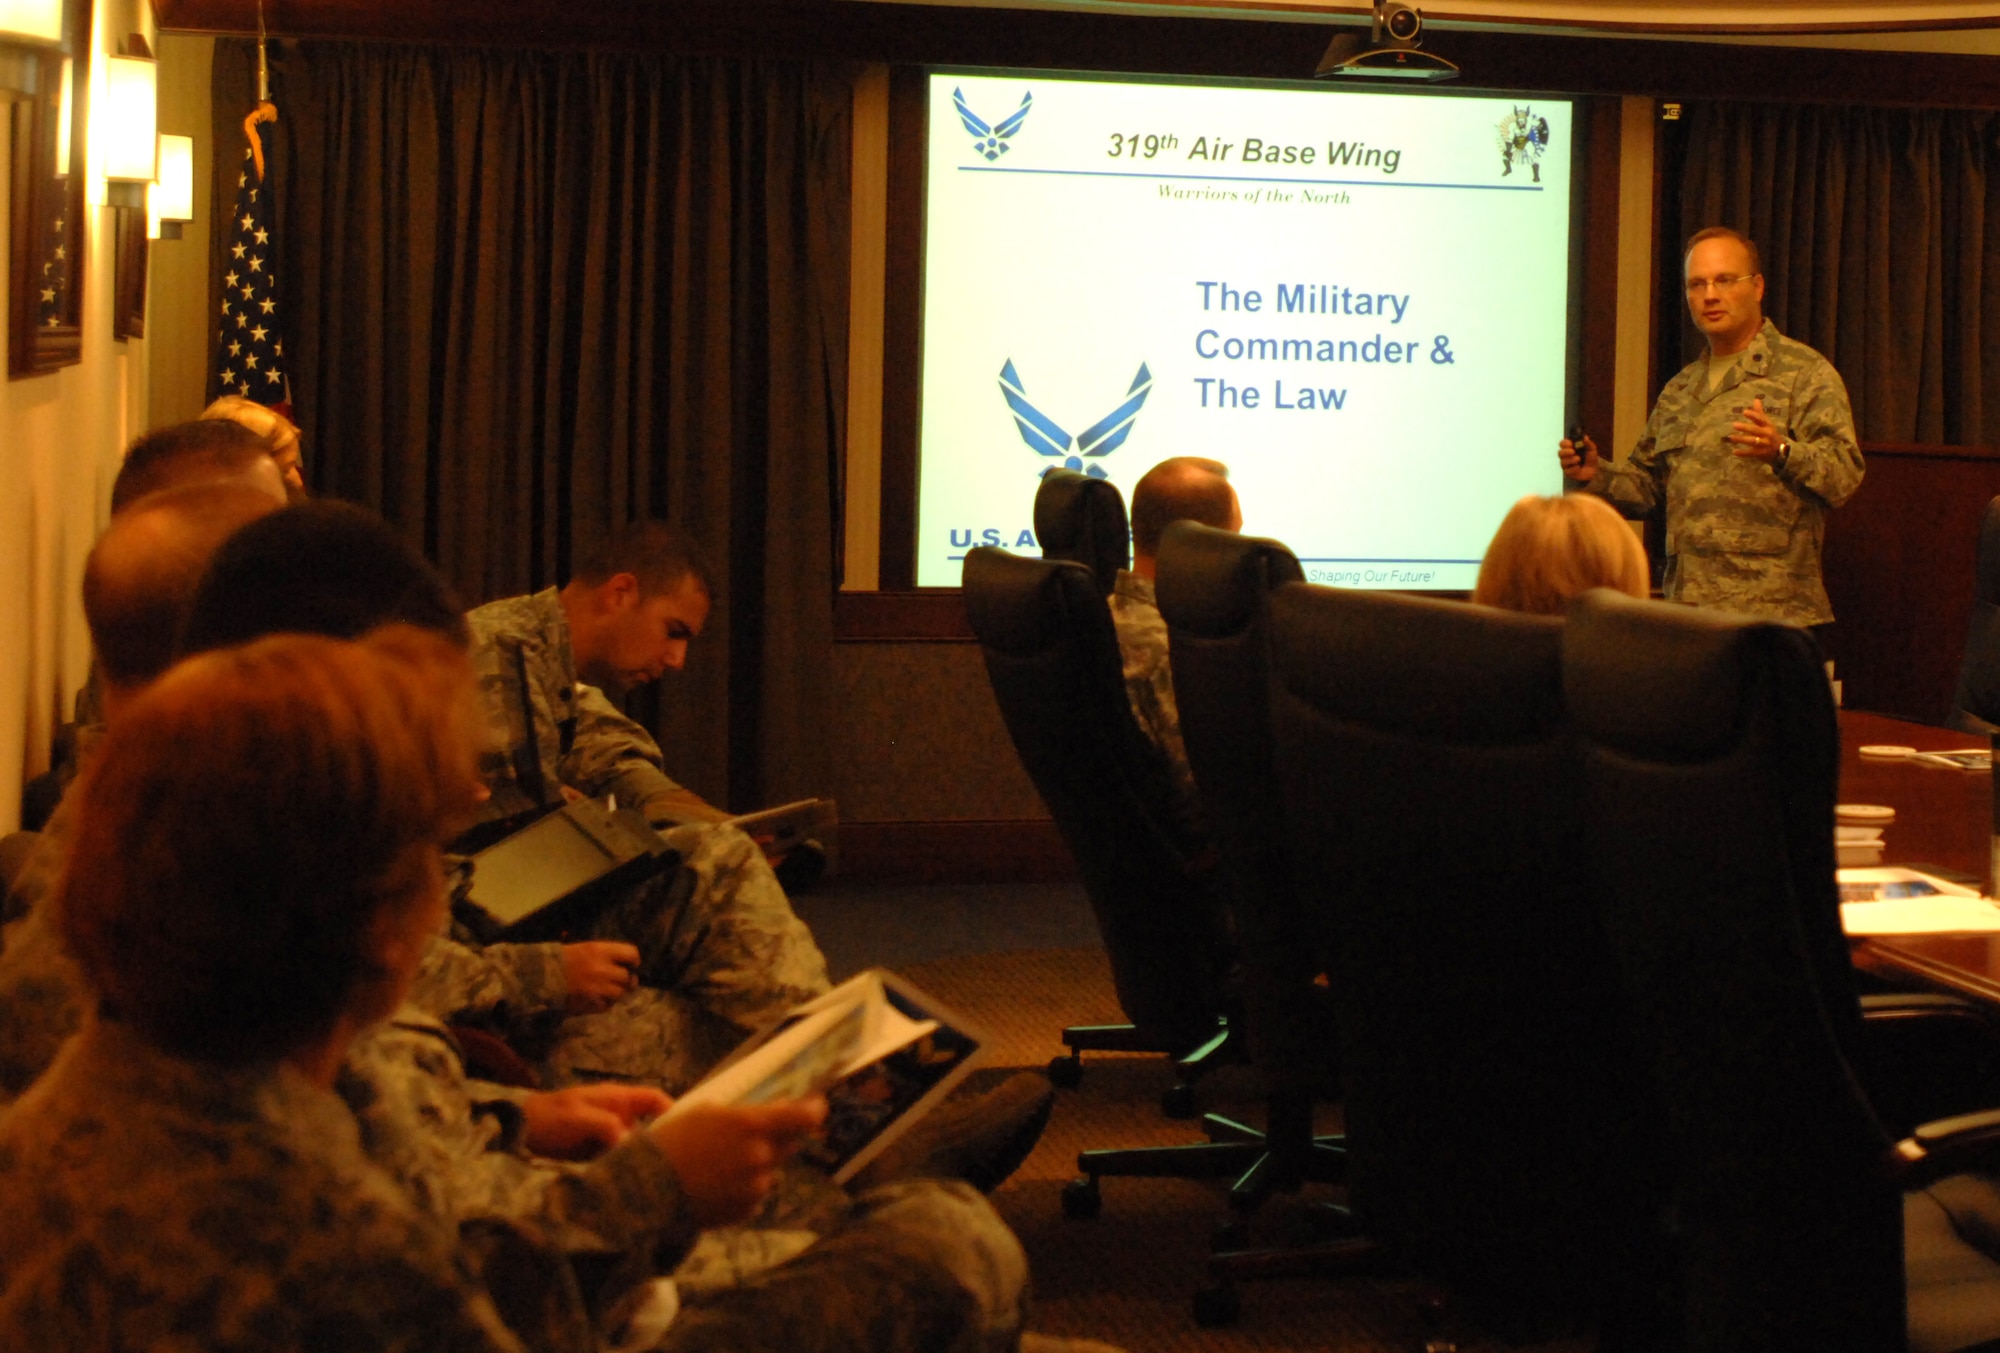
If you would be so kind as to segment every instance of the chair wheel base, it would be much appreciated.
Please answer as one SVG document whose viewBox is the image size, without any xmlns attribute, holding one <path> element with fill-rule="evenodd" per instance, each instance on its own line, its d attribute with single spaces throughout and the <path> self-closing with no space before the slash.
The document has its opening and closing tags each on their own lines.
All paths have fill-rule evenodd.
<svg viewBox="0 0 2000 1353">
<path fill-rule="evenodd" d="M 1235 1324 L 1241 1316 L 1241 1297 L 1232 1285 L 1221 1285 L 1197 1290 L 1193 1300 L 1193 1313 L 1197 1325 L 1203 1328 L 1217 1328 Z"/>
<path fill-rule="evenodd" d="M 1061 1197 L 1064 1216 L 1073 1219 L 1091 1219 L 1101 1215 L 1102 1201 L 1098 1180 L 1093 1176 L 1078 1177 L 1064 1186 Z"/>
<path fill-rule="evenodd" d="M 1072 1054 L 1052 1058 L 1048 1064 L 1047 1073 L 1050 1080 L 1056 1087 L 1064 1089 L 1074 1089 L 1080 1084 L 1083 1074 L 1083 1069 L 1080 1059 Z"/>
<path fill-rule="evenodd" d="M 1186 1083 L 1178 1083 L 1162 1092 L 1160 1102 L 1162 1112 L 1167 1118 L 1175 1120 L 1186 1120 L 1195 1118 L 1199 1113 L 1194 1088 Z"/>
</svg>

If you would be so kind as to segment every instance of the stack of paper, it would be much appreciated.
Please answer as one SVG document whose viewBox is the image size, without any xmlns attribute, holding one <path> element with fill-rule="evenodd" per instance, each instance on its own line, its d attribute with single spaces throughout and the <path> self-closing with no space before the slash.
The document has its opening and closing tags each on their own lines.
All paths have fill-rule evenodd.
<svg viewBox="0 0 2000 1353">
<path fill-rule="evenodd" d="M 1862 867 L 1879 865 L 1883 850 L 1882 827 L 1835 826 L 1837 865 L 1844 867 Z"/>
<path fill-rule="evenodd" d="M 1972 890 L 1911 869 L 1892 868 L 1842 868 L 1837 871 L 1844 931 L 1850 936 L 2000 933 L 2000 907 Z"/>
</svg>

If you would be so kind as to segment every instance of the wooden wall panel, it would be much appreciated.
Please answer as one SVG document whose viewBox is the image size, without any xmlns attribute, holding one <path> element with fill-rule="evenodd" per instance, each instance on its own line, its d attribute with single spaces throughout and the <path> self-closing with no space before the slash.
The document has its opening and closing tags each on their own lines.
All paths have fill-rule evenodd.
<svg viewBox="0 0 2000 1353">
<path fill-rule="evenodd" d="M 1980 521 L 1988 501 L 2000 493 L 2000 450 L 1983 448 L 1868 446 L 1866 479 L 1856 496 L 1830 518 L 1824 572 L 1837 621 L 1831 645 L 1847 706 L 1933 723 L 1942 722 L 1949 711 L 1973 597 L 1975 555 Z"/>
</svg>

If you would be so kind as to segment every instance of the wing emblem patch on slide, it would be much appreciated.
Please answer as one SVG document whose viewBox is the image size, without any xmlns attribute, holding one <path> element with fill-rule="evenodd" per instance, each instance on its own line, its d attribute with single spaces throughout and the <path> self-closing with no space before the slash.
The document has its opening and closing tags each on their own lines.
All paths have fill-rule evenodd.
<svg viewBox="0 0 2000 1353">
<path fill-rule="evenodd" d="M 997 123 L 990 125 L 972 111 L 960 89 L 954 89 L 953 101 L 965 129 L 974 139 L 974 149 L 992 163 L 1009 150 L 1008 140 L 1020 130 L 1030 110 L 1033 93 L 1025 91 L 1018 109 Z"/>
<path fill-rule="evenodd" d="M 1074 438 L 1028 400 L 1011 358 L 1004 363 L 999 379 L 1001 391 L 1014 417 L 1018 429 L 1025 443 L 1040 456 L 1061 459 L 1062 468 L 1081 471 L 1098 480 L 1108 477 L 1102 467 L 1093 463 L 1086 469 L 1083 459 L 1103 457 L 1118 449 L 1129 437 L 1137 416 L 1150 393 L 1153 379 L 1146 364 L 1142 362 L 1121 404 Z"/>
</svg>

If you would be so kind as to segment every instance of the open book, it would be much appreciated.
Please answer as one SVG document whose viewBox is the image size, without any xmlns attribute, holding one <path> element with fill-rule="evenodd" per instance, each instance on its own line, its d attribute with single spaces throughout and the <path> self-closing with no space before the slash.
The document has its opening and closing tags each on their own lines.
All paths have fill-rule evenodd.
<svg viewBox="0 0 2000 1353">
<path fill-rule="evenodd" d="M 885 970 L 869 970 L 795 1010 L 772 1029 L 747 1041 L 732 1057 L 677 1100 L 667 1116 L 702 1103 L 755 1104 L 824 1093 L 830 1110 L 821 1131 L 801 1149 L 800 1156 L 842 1184 L 939 1102 L 972 1070 L 986 1038 L 931 998 Z"/>
</svg>

